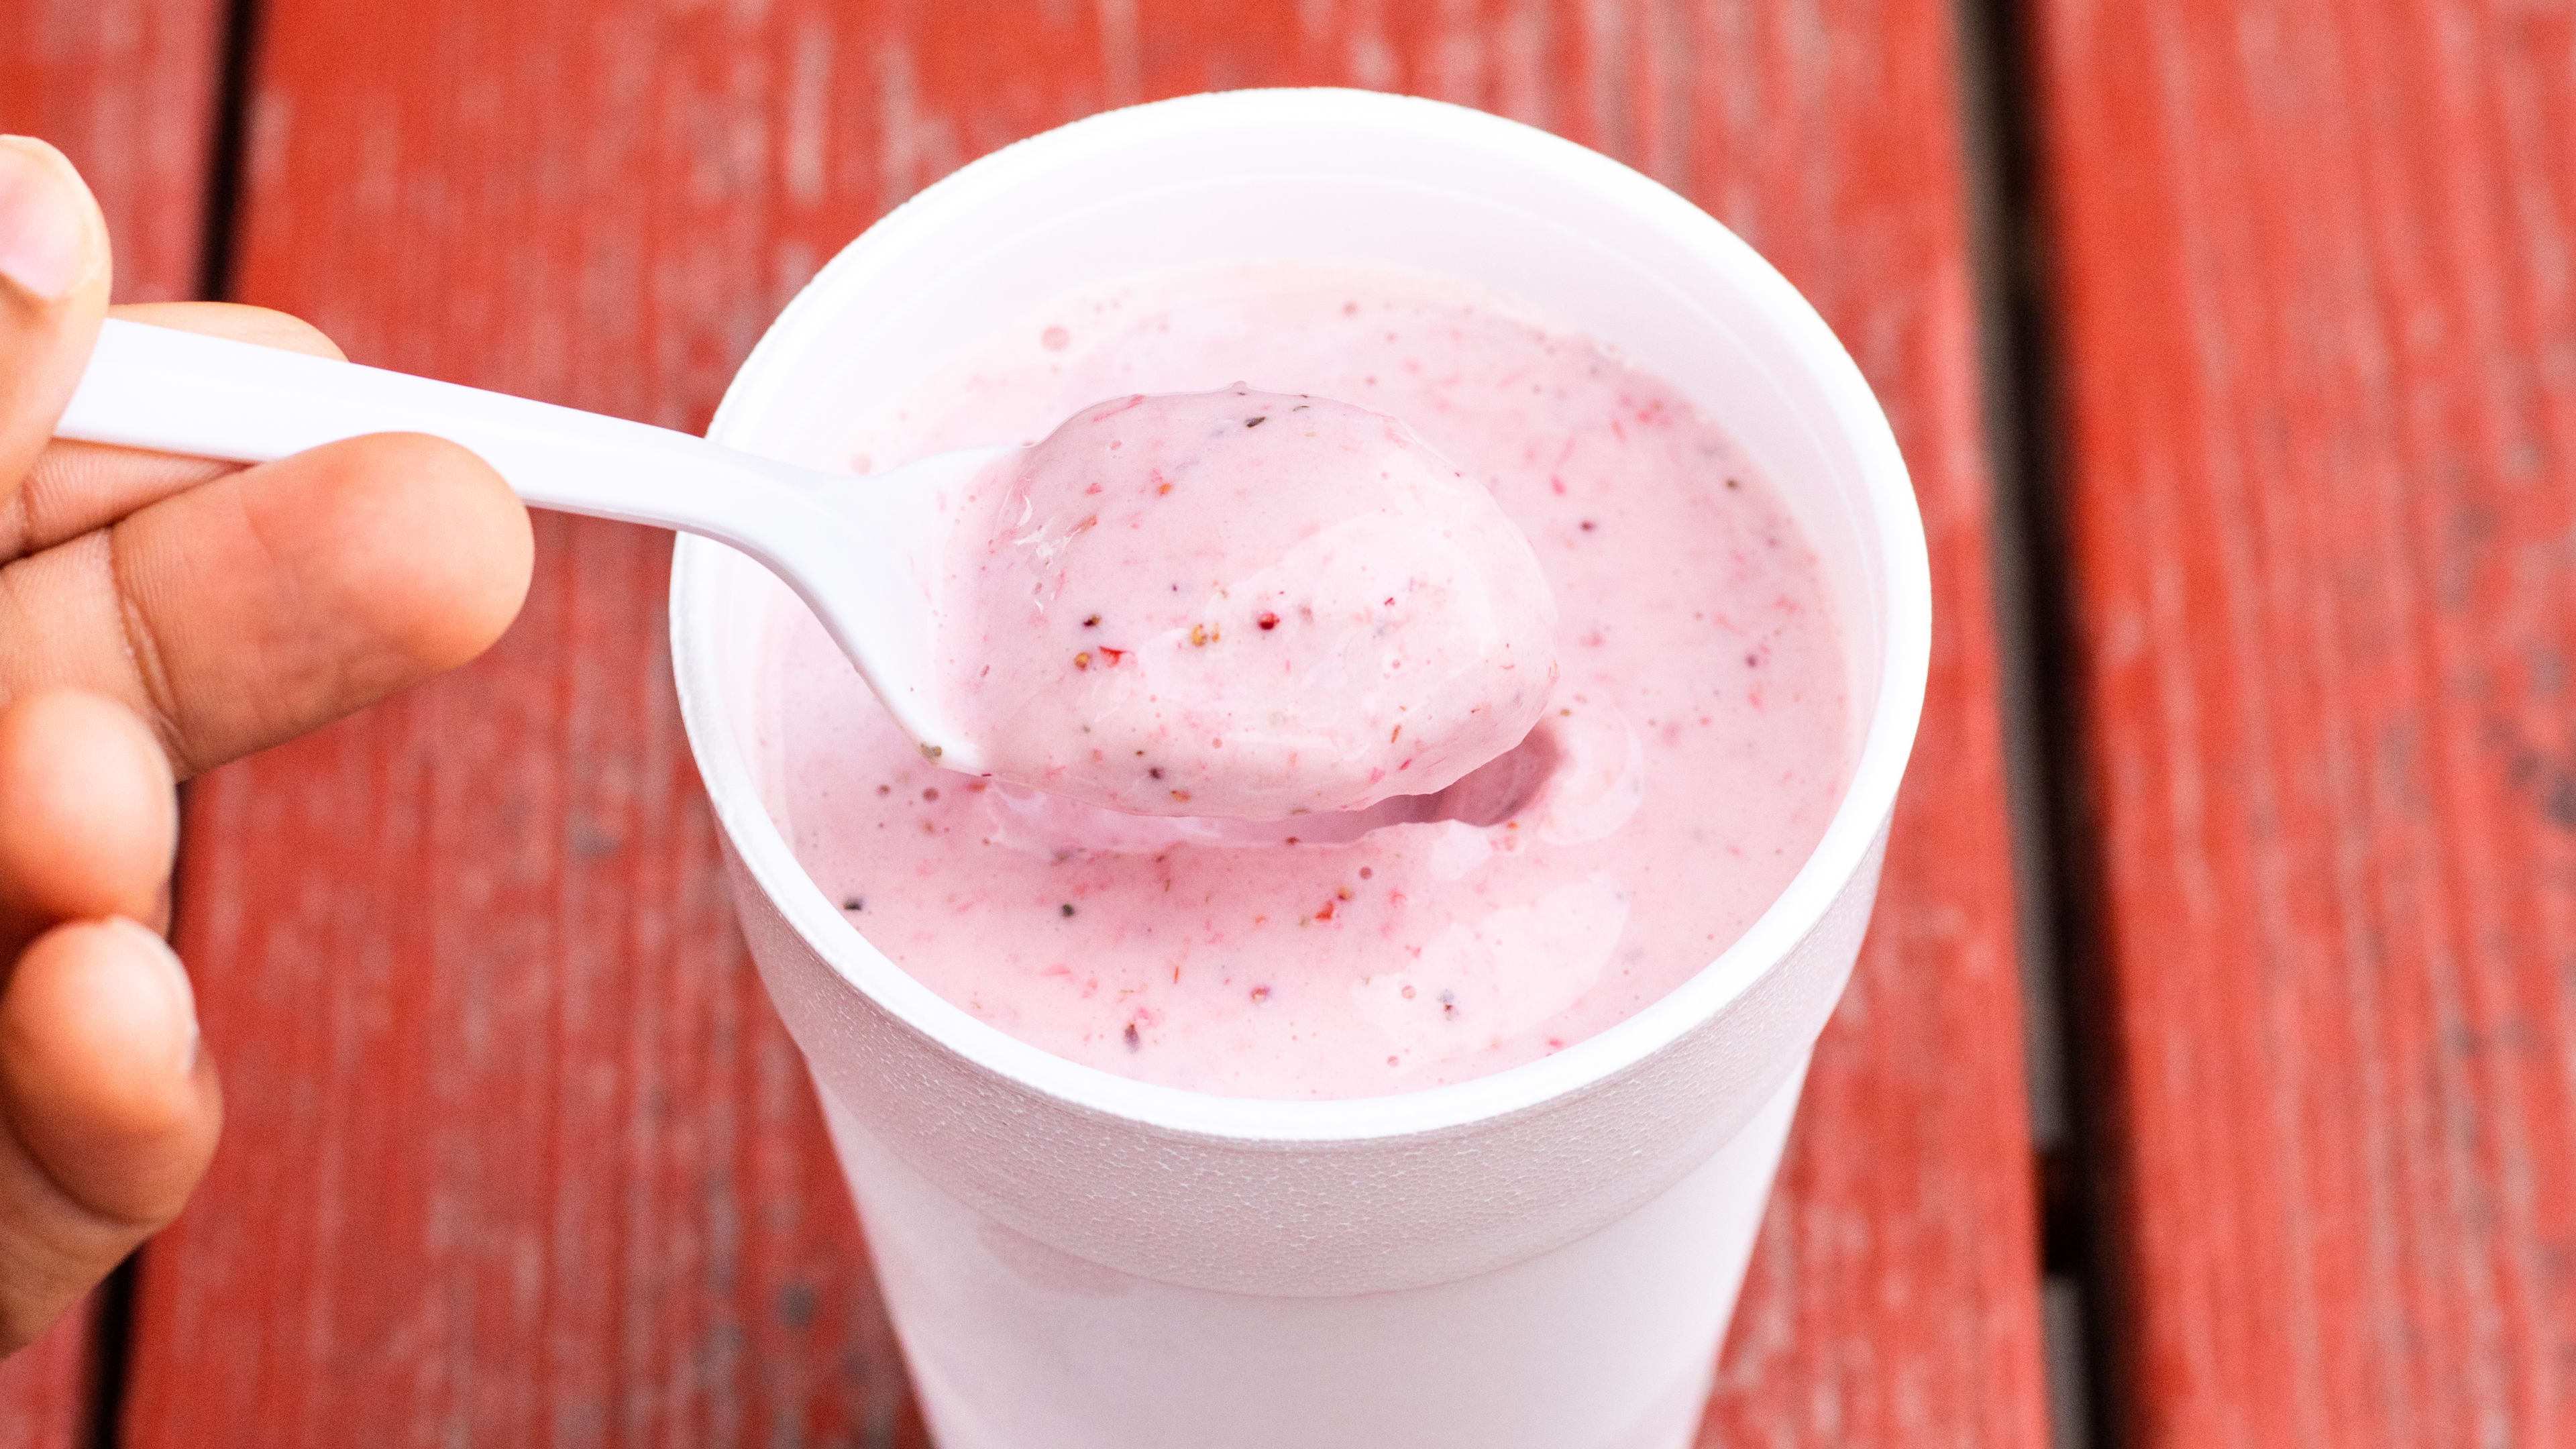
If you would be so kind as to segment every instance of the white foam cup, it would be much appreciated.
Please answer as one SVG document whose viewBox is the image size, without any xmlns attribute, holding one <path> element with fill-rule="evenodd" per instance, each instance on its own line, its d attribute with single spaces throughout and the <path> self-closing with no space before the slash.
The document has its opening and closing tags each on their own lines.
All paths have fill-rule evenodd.
<svg viewBox="0 0 2576 1449">
<path fill-rule="evenodd" d="M 1341 1101 L 1247 1101 L 1140 1083 L 1047 1055 L 936 997 L 871 946 L 801 869 L 770 813 L 760 725 L 762 662 L 781 588 L 746 558 L 692 537 L 678 547 L 671 608 L 677 686 L 754 957 L 812 1072 L 933 1432 L 946 1449 L 1676 1449 L 1692 1434 L 1812 1050 L 1857 955 L 1926 678 L 1930 592 L 1919 516 L 1892 434 L 1860 374 L 1813 310 L 1741 240 L 1667 189 L 1604 157 L 1520 124 L 1430 101 L 1318 89 L 1203 95 L 1103 114 L 995 153 L 928 189 L 852 243 L 785 311 L 737 376 L 711 431 L 717 440 L 792 461 L 839 467 L 856 416 L 897 396 L 940 360 L 1069 290 L 1158 266 L 1267 257 L 1400 265 L 1511 293 L 1672 382 L 1731 431 L 1783 493 L 1821 555 L 1850 660 L 1857 759 L 1846 795 L 1809 861 L 1743 938 L 1655 1006 L 1545 1059 L 1430 1091 Z"/>
</svg>

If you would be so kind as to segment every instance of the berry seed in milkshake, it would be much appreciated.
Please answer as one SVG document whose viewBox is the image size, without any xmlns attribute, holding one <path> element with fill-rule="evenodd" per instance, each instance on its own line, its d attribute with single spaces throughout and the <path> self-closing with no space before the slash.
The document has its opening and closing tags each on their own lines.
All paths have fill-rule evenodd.
<svg viewBox="0 0 2576 1449">
<path fill-rule="evenodd" d="M 1546 1055 L 1625 1019 L 1707 965 L 1758 916 L 1802 864 L 1834 811 L 1855 749 L 1842 650 L 1816 555 L 1775 492 L 1720 427 L 1672 388 L 1584 340 L 1532 324 L 1512 303 L 1411 274 L 1262 264 L 1141 277 L 1067 298 L 965 351 L 899 403 L 853 428 L 852 463 L 863 473 L 957 446 L 1042 439 L 1106 401 L 1142 395 L 1251 393 L 1332 401 L 1389 420 L 1487 494 L 1530 546 L 1547 598 L 1481 599 L 1502 639 L 1525 637 L 1532 610 L 1552 602 L 1554 682 L 1539 688 L 1547 661 L 1469 674 L 1476 710 L 1513 725 L 1442 763 L 1466 772 L 1429 793 L 1362 792 L 1233 817 L 1124 810 L 947 772 L 925 762 L 802 608 L 782 604 L 763 725 L 771 808 L 807 871 L 876 947 L 929 988 L 996 1027 L 1064 1057 L 1148 1081 L 1240 1097 L 1361 1097 L 1452 1083 Z M 1264 670 L 1261 617 L 1282 611 L 1235 598 L 1236 575 L 1221 569 L 1163 579 L 1172 613 L 1139 626 L 1186 669 Z M 1188 744 L 1173 720 L 1106 692 L 1063 645 L 1098 609 L 1069 595 L 1042 601 L 1043 650 L 1078 685 L 1048 730 L 1107 729 L 1129 753 Z M 1339 695 L 1307 699 L 1218 672 L 1184 684 L 1255 704 L 1255 724 L 1364 717 L 1366 679 L 1343 667 Z M 1340 593 L 1329 567 L 1261 575 L 1249 588 Z M 1161 787 L 1224 795 L 1223 746 L 1187 756 L 1201 783 Z M 1453 659 L 1478 624 L 1426 611 L 1462 633 L 1400 657 Z M 1223 655 L 1187 641 L 1191 619 L 1223 630 Z M 1249 763 L 1255 807 L 1280 793 Z"/>
</svg>

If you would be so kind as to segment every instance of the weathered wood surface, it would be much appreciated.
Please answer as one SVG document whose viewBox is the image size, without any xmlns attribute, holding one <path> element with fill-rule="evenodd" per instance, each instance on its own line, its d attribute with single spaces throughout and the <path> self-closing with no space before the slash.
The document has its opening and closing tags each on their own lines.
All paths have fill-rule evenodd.
<svg viewBox="0 0 2576 1449">
<path fill-rule="evenodd" d="M 0 0 L 0 132 L 39 136 L 61 148 L 79 165 L 102 203 L 116 248 L 116 289 L 119 300 L 160 300 L 191 295 L 197 281 L 213 116 L 213 81 L 218 59 L 219 10 L 213 0 Z M 68 1449 L 82 1441 L 92 1390 L 88 1311 L 70 1313 L 43 1339 L 0 1364 L 0 1449 Z"/>
<path fill-rule="evenodd" d="M 2099 843 L 2097 1063 L 2107 1075 L 2112 1411 L 2127 1444 L 2566 1444 L 2576 1439 L 2576 748 L 2568 672 L 2576 653 L 2576 302 L 2568 267 L 2576 200 L 2576 13 L 2567 4 L 2040 0 L 2037 68 L 2071 432 L 2067 503 L 2091 815 Z"/>
<path fill-rule="evenodd" d="M 1227 84 L 1338 81 L 1443 94 L 1548 124 L 1672 179 L 1750 235 L 1816 297 L 1887 398 L 1926 499 L 1943 602 L 1933 704 L 1868 958 L 1825 1045 L 1710 1420 L 1712 1443 L 2037 1445 L 2044 1431 L 1984 551 L 1985 527 L 1947 9 L 1928 0 L 1833 12 L 1750 5 L 1052 0 L 720 6 L 549 0 L 397 8 L 270 0 L 252 108 L 241 294 L 317 319 L 360 358 L 690 427 L 704 423 L 732 367 L 795 285 L 875 214 L 974 154 L 1109 104 Z M 529 612 L 493 657 L 461 677 L 204 782 L 185 855 L 186 939 L 229 1094 L 229 1139 L 196 1206 L 145 1260 L 125 1431 L 131 1445 L 919 1443 L 897 1357 L 799 1067 L 740 950 L 669 694 L 661 617 L 667 542 L 636 529 L 546 519 Z"/>
</svg>

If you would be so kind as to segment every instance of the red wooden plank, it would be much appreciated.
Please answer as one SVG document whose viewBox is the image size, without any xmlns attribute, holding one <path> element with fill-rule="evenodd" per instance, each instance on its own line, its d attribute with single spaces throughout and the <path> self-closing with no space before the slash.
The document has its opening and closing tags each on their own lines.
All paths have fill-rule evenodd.
<svg viewBox="0 0 2576 1449">
<path fill-rule="evenodd" d="M 116 291 L 120 300 L 168 299 L 192 294 L 199 262 L 220 17 L 214 0 L 0 0 L 0 131 L 39 136 L 60 147 L 81 167 L 107 215 L 116 252 Z M 0 1449 L 66 1449 L 82 1440 L 94 1390 L 87 1306 L 65 1316 L 50 1333 L 0 1364 Z"/>
<path fill-rule="evenodd" d="M 2102 897 L 2103 1062 L 2114 1119 L 2115 1412 L 2139 1445 L 2570 1443 L 2576 1426 L 2576 775 L 2566 668 L 2575 654 L 2576 303 L 2566 265 L 2576 214 L 2576 16 L 2564 5 L 2159 0 L 2120 6 L 2049 0 L 2036 10 L 2072 425 L 2071 538 Z"/>
<path fill-rule="evenodd" d="M 58 1321 L 54 1329 L 0 1365 L 0 1449 L 69 1449 L 86 1442 L 95 1387 L 90 1346 L 91 1316 L 86 1305 Z"/>
<path fill-rule="evenodd" d="M 360 357 L 683 425 L 702 424 L 733 365 L 789 290 L 871 216 L 972 155 L 1106 104 L 1219 84 L 1332 80 L 1427 90 L 1533 118 L 1647 163 L 1738 223 L 1818 297 L 1889 398 L 1926 496 L 1944 595 L 1936 699 L 1871 954 L 1826 1045 L 1711 1426 L 1731 1443 L 2039 1443 L 2043 1427 L 2016 1023 L 1947 11 L 1921 0 L 1835 20 L 1673 4 L 1184 4 L 1169 0 L 823 4 L 469 3 L 390 10 L 274 0 L 255 105 L 244 292 L 317 318 Z M 734 938 L 661 666 L 662 541 L 615 526 L 547 520 L 530 613 L 494 657 L 464 676 L 205 783 L 185 873 L 209 1039 L 227 1066 L 231 1136 L 198 1207 L 146 1267 L 128 1424 L 132 1444 L 583 1443 L 911 1442 L 898 1366 L 803 1081 Z"/>
</svg>

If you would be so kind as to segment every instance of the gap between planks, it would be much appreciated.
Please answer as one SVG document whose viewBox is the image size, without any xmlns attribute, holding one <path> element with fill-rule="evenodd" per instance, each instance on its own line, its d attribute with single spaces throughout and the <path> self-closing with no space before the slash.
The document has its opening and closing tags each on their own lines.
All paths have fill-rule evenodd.
<svg viewBox="0 0 2576 1449">
<path fill-rule="evenodd" d="M 241 193 L 259 0 L 221 0 L 218 44 L 206 126 L 201 228 L 194 296 L 204 300 L 231 300 L 234 247 L 241 210 Z M 100 1285 L 90 1345 L 92 1365 L 89 1401 L 81 1435 L 87 1449 L 119 1449 L 122 1412 L 131 1368 L 134 1314 L 140 1263 L 153 1247 L 148 1239 Z M 168 931 L 175 938 L 187 903 L 179 891 L 180 873 L 173 864 Z M 188 849 L 187 816 L 188 786 L 180 787 L 182 829 L 179 850 Z"/>
<path fill-rule="evenodd" d="M 2071 1065 L 2086 1007 L 2080 976 L 2086 941 L 2083 896 L 2094 848 L 2079 804 L 2081 739 L 2072 727 L 2067 602 L 2057 485 L 2063 431 L 2045 289 L 2046 218 L 2036 196 L 2038 108 L 2027 7 L 2018 0 L 1957 0 L 1959 86 L 1971 253 L 1979 317 L 1979 360 L 1992 506 L 1993 597 L 2021 980 L 2050 1422 L 2054 1449 L 2088 1449 L 2118 1442 L 2095 1386 L 2104 1367 L 2105 1298 L 2092 1225 L 2093 1129 L 2100 1116 Z"/>
</svg>

